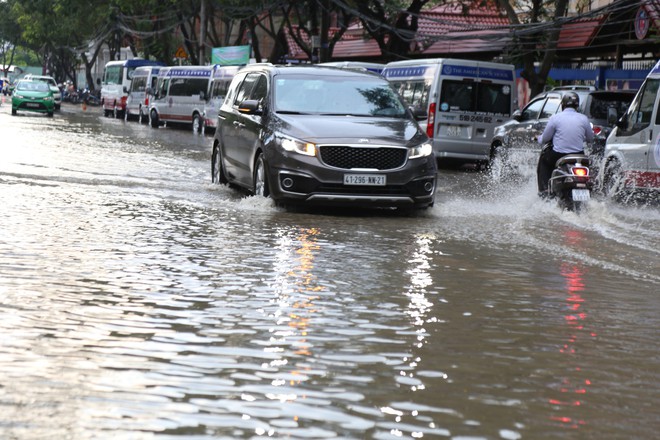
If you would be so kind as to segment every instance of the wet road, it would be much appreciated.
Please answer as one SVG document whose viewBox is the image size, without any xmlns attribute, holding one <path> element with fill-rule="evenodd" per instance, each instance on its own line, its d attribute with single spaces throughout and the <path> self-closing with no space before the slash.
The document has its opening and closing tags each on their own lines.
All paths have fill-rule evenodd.
<svg viewBox="0 0 660 440">
<path fill-rule="evenodd" d="M 651 439 L 660 428 L 660 208 L 596 201 L 579 217 L 537 200 L 531 175 L 518 183 L 494 184 L 479 173 L 458 169 L 441 169 L 437 206 L 421 215 L 403 216 L 385 212 L 288 212 L 269 203 L 210 183 L 210 137 L 171 128 L 155 128 L 101 117 L 97 108 L 83 112 L 66 105 L 54 118 L 23 114 L 12 118 L 8 103 L 0 106 L 0 432 L 1 439 L 329 438 L 574 439 Z"/>
</svg>

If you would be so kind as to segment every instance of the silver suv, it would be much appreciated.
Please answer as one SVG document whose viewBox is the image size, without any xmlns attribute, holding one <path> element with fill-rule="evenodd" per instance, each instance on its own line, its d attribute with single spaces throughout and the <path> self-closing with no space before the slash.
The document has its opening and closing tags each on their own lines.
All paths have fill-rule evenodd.
<svg viewBox="0 0 660 440">
<path fill-rule="evenodd" d="M 437 168 L 431 145 L 427 136 L 417 123 L 412 114 L 387 80 L 375 74 L 331 67 L 303 66 L 275 66 L 271 64 L 256 64 L 245 67 L 234 77 L 219 112 L 217 128 L 214 137 L 211 164 L 213 182 L 240 186 L 257 195 L 268 196 L 282 204 L 331 205 L 369 207 L 428 208 L 434 203 Z"/>
</svg>

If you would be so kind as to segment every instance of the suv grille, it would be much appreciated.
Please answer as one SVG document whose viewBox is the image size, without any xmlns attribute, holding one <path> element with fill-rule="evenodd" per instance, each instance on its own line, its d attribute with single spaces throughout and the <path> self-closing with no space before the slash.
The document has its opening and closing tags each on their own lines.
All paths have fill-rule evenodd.
<svg viewBox="0 0 660 440">
<path fill-rule="evenodd" d="M 327 165 L 333 167 L 345 169 L 351 169 L 356 168 L 386 170 L 400 168 L 405 164 L 408 152 L 407 148 L 393 147 L 363 147 L 341 146 L 320 146 L 319 148 L 321 161 Z"/>
</svg>

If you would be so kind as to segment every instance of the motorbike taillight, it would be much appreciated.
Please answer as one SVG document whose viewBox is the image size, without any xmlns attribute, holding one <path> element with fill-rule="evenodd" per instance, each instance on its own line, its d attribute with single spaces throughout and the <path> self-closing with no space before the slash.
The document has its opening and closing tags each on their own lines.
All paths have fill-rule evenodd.
<svg viewBox="0 0 660 440">
<path fill-rule="evenodd" d="M 588 176 L 589 174 L 589 169 L 585 167 L 579 167 L 575 166 L 577 167 L 572 167 L 571 170 L 572 174 L 577 176 L 584 177 Z"/>
</svg>

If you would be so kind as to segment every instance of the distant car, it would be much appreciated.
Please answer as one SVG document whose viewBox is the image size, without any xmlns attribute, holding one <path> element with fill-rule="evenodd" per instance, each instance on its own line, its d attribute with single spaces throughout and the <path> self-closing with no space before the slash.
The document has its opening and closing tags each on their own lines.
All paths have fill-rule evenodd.
<svg viewBox="0 0 660 440">
<path fill-rule="evenodd" d="M 595 136 L 594 144 L 589 153 L 599 159 L 602 158 L 607 138 L 614 127 L 614 123 L 607 120 L 618 120 L 625 114 L 635 96 L 637 90 L 626 90 L 606 91 L 592 91 L 587 97 L 582 110 L 592 123 Z"/>
<path fill-rule="evenodd" d="M 608 112 L 615 112 L 617 119 L 625 113 L 635 95 L 635 90 L 608 91 L 594 90 L 585 86 L 579 87 L 563 87 L 539 94 L 530 101 L 522 110 L 518 110 L 511 116 L 514 118 L 495 128 L 494 135 L 491 141 L 491 161 L 510 164 L 512 160 L 517 164 L 528 164 L 536 161 L 540 152 L 541 146 L 538 142 L 538 138 L 545 128 L 550 117 L 561 110 L 561 100 L 564 94 L 571 92 L 578 94 L 580 102 L 579 111 L 587 116 L 592 124 L 595 136 L 594 143 L 586 153 L 597 159 L 601 158 L 607 137 L 611 131 L 613 124 L 608 123 Z"/>
<path fill-rule="evenodd" d="M 268 196 L 280 204 L 292 204 L 370 207 L 429 208 L 434 202 L 437 168 L 431 145 L 427 136 L 417 123 L 412 114 L 387 80 L 375 74 L 331 67 L 305 66 L 276 66 L 269 64 L 248 65 L 234 76 L 219 112 L 217 128 L 214 137 L 211 164 L 212 182 L 239 185 L 255 195 Z"/>
<path fill-rule="evenodd" d="M 23 78 L 35 81 L 40 81 L 44 82 L 48 84 L 53 94 L 55 105 L 55 109 L 58 110 L 61 108 L 62 97 L 62 93 L 55 80 L 52 76 L 40 75 L 28 74 Z"/>
<path fill-rule="evenodd" d="M 54 111 L 54 101 L 53 94 L 49 86 L 45 82 L 28 80 L 20 80 L 17 84 L 12 95 L 12 115 L 16 115 L 18 111 L 28 111 L 32 112 L 45 113 L 52 118 Z"/>
</svg>

